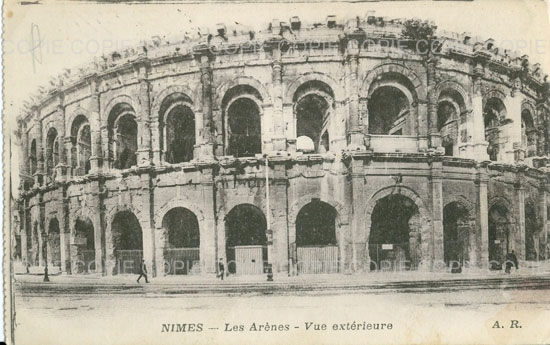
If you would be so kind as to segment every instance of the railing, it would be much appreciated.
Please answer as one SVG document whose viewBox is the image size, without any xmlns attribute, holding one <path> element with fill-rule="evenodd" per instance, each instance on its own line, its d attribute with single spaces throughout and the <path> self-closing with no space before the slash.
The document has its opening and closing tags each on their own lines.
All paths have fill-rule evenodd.
<svg viewBox="0 0 550 345">
<path fill-rule="evenodd" d="M 164 256 L 165 274 L 174 275 L 187 274 L 192 275 L 196 274 L 200 274 L 200 248 L 170 248 L 164 250 Z"/>
<path fill-rule="evenodd" d="M 229 273 L 240 275 L 249 275 L 262 274 L 266 272 L 267 258 L 267 247 L 259 245 L 251 245 L 247 246 L 240 246 L 230 247 L 226 249 L 227 261 L 227 269 Z"/>
<path fill-rule="evenodd" d="M 297 265 L 298 273 L 303 274 L 308 274 L 339 273 L 339 250 L 337 246 L 308 246 L 306 247 L 297 247 Z"/>
<path fill-rule="evenodd" d="M 140 270 L 141 262 L 143 255 L 143 250 L 115 250 L 116 262 L 116 268 L 115 270 L 116 274 L 139 274 Z"/>
<path fill-rule="evenodd" d="M 418 139 L 416 136 L 394 135 L 373 135 L 369 135 L 370 139 L 370 148 L 377 152 L 418 152 Z"/>
</svg>

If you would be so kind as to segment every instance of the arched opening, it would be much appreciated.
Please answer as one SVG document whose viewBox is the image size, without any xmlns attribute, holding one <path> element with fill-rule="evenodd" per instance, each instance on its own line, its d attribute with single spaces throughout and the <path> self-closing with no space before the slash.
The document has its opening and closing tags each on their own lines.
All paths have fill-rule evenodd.
<svg viewBox="0 0 550 345">
<path fill-rule="evenodd" d="M 48 232 L 48 253 L 47 251 L 48 259 L 48 263 L 56 267 L 61 267 L 61 253 L 60 232 L 59 223 L 56 218 L 52 218 L 49 223 Z"/>
<path fill-rule="evenodd" d="M 109 117 L 109 138 L 110 152 L 109 157 L 113 158 L 113 167 L 117 169 L 126 169 L 131 167 L 137 165 L 138 135 L 138 129 L 135 112 L 131 106 L 125 103 L 120 103 L 111 110 Z"/>
<path fill-rule="evenodd" d="M 112 241 L 116 262 L 115 274 L 132 274 L 137 272 L 140 267 L 143 254 L 142 235 L 142 230 L 139 222 L 136 216 L 131 211 L 122 211 L 116 214 L 112 222 Z"/>
<path fill-rule="evenodd" d="M 95 255 L 95 246 L 94 227 L 92 221 L 88 218 L 80 219 L 80 218 L 75 221 L 74 243 L 76 247 L 75 256 L 75 267 L 77 273 L 91 273 L 96 270 Z"/>
<path fill-rule="evenodd" d="M 296 220 L 296 233 L 297 263 L 298 273 L 337 273 L 339 270 L 339 252 L 337 244 L 336 223 L 337 211 L 330 205 L 318 200 L 314 200 L 302 208 L 298 214 Z"/>
<path fill-rule="evenodd" d="M 29 160 L 30 174 L 33 175 L 36 173 L 37 169 L 37 148 L 36 139 L 33 139 L 31 143 L 30 149 Z"/>
<path fill-rule="evenodd" d="M 262 101 L 261 96 L 257 90 L 247 85 L 240 85 L 232 88 L 226 93 L 222 101 L 223 117 L 223 127 L 225 151 L 225 155 L 232 155 L 236 157 L 249 157 L 262 153 L 261 110 L 259 105 Z"/>
<path fill-rule="evenodd" d="M 71 128 L 71 163 L 74 176 L 80 176 L 88 174 L 90 170 L 91 144 L 91 136 L 90 127 L 87 118 L 82 115 L 78 115 L 75 119 Z"/>
<path fill-rule="evenodd" d="M 458 269 L 464 266 L 465 262 L 469 261 L 469 237 L 471 228 L 470 215 L 466 207 L 458 202 L 451 202 L 443 208 L 443 224 L 444 258 L 445 264 L 453 269 Z"/>
<path fill-rule="evenodd" d="M 522 145 L 525 150 L 525 157 L 531 157 L 536 156 L 537 152 L 537 135 L 533 120 L 531 113 L 528 109 L 522 110 L 521 119 L 521 135 Z"/>
<path fill-rule="evenodd" d="M 489 265 L 490 269 L 502 269 L 502 264 L 504 263 L 506 256 L 510 251 L 510 234 L 511 224 L 509 211 L 503 204 L 495 204 L 490 208 L 488 217 L 489 219 Z"/>
<path fill-rule="evenodd" d="M 228 147 L 228 154 L 237 157 L 248 157 L 260 153 L 262 149 L 261 134 L 261 120 L 258 107 L 255 102 L 247 98 L 240 98 L 232 103 L 228 109 L 228 119 L 229 129 L 228 134 L 229 138 Z"/>
<path fill-rule="evenodd" d="M 262 211 L 255 206 L 248 204 L 236 205 L 225 217 L 226 243 L 227 268 L 230 273 L 241 274 L 262 274 L 264 271 L 264 263 L 267 263 L 267 241 L 266 232 L 267 226 L 265 217 Z"/>
<path fill-rule="evenodd" d="M 499 127 L 501 122 L 506 116 L 506 110 L 502 101 L 499 98 L 493 97 L 488 99 L 483 110 L 485 131 L 485 139 L 488 143 L 487 151 L 489 155 L 489 159 L 492 161 L 497 161 L 499 152 Z"/>
<path fill-rule="evenodd" d="M 538 254 L 539 250 L 538 245 L 538 235 L 539 221 L 536 210 L 535 206 L 531 203 L 526 203 L 525 206 L 525 259 L 532 261 L 538 260 L 539 256 Z"/>
<path fill-rule="evenodd" d="M 381 86 L 375 90 L 369 98 L 367 106 L 369 115 L 368 130 L 369 134 L 390 135 L 411 135 L 410 127 L 408 124 L 408 117 L 410 113 L 410 103 L 406 95 L 398 88 L 394 86 Z"/>
<path fill-rule="evenodd" d="M 313 152 L 320 153 L 330 150 L 329 135 L 330 115 L 333 109 L 334 97 L 333 93 L 330 87 L 324 83 L 319 81 L 308 81 L 300 86 L 296 91 L 293 97 L 293 101 L 295 105 L 296 133 L 296 138 L 307 137 L 314 143 Z M 301 150 L 305 152 L 310 152 L 306 150 Z"/>
<path fill-rule="evenodd" d="M 54 128 L 50 128 L 47 135 L 46 146 L 47 144 L 46 155 L 46 173 L 48 177 L 49 182 L 53 182 L 55 178 L 55 168 L 59 162 L 59 147 L 57 130 Z"/>
<path fill-rule="evenodd" d="M 191 99 L 182 93 L 174 93 L 164 99 L 161 105 L 159 113 L 160 123 L 159 129 L 160 139 L 160 148 L 165 161 L 172 164 L 191 161 L 193 157 L 195 142 L 195 116 L 191 108 Z"/>
<path fill-rule="evenodd" d="M 421 257 L 420 253 L 421 225 L 418 207 L 412 200 L 405 196 L 398 194 L 391 194 L 379 200 L 378 200 L 373 210 L 371 218 L 371 227 L 369 237 L 369 251 L 371 262 L 371 270 L 393 270 L 398 271 L 416 269 L 420 263 Z"/>
<path fill-rule="evenodd" d="M 441 143 L 445 150 L 445 156 L 452 156 L 457 154 L 456 149 L 458 142 L 458 137 L 460 121 L 459 122 L 461 115 L 466 111 L 464 100 L 461 94 L 455 90 L 451 89 L 445 89 L 440 93 L 438 102 L 437 115 L 437 128 L 441 136 Z"/>
<path fill-rule="evenodd" d="M 162 226 L 167 236 L 167 246 L 164 251 L 164 255 L 166 270 L 166 274 L 200 274 L 200 239 L 199 224 L 196 215 L 188 209 L 181 207 L 176 207 L 167 212 L 162 221 Z"/>
</svg>

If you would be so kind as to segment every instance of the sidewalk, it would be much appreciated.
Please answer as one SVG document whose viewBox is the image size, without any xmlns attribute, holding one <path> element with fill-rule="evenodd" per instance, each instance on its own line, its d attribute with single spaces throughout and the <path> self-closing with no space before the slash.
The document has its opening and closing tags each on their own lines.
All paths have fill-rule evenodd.
<svg viewBox="0 0 550 345">
<path fill-rule="evenodd" d="M 548 267 L 533 269 L 526 268 L 514 271 L 510 274 L 506 274 L 502 271 L 495 271 L 477 270 L 458 274 L 414 271 L 400 272 L 375 272 L 351 274 L 305 274 L 294 276 L 279 273 L 274 275 L 274 281 L 268 283 L 266 275 L 259 275 L 241 276 L 231 275 L 222 280 L 216 279 L 215 275 L 173 275 L 158 277 L 151 277 L 149 286 L 153 286 L 218 287 L 231 286 L 235 287 L 252 286 L 290 286 L 341 287 L 361 285 L 375 286 L 390 283 L 404 283 L 409 282 L 417 284 L 423 283 L 431 283 L 474 280 L 486 280 L 515 278 L 524 280 L 531 278 L 550 278 L 550 264 Z M 50 284 L 85 285 L 136 285 L 137 275 L 127 275 L 103 276 L 99 274 L 75 275 L 68 275 L 67 274 L 49 274 Z M 15 282 L 26 283 L 42 283 L 44 274 L 15 274 Z M 145 285 L 144 278 L 140 284 Z"/>
</svg>

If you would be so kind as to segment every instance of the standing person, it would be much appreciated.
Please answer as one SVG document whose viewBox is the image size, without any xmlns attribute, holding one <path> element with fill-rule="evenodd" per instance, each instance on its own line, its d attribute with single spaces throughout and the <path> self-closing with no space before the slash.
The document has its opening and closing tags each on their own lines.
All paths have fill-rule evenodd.
<svg viewBox="0 0 550 345">
<path fill-rule="evenodd" d="M 144 277 L 147 284 L 148 283 L 149 283 L 147 275 L 146 263 L 145 265 L 144 259 L 141 260 L 140 270 L 140 274 L 137 280 L 137 283 L 139 283 L 141 278 Z"/>
<path fill-rule="evenodd" d="M 514 265 L 515 270 L 518 270 L 519 269 L 519 265 L 517 257 L 514 250 L 512 250 L 511 255 L 511 259 Z"/>
<path fill-rule="evenodd" d="M 218 268 L 218 276 L 216 277 L 221 278 L 222 281 L 224 279 L 225 269 L 224 265 L 223 258 L 221 258 L 219 259 Z"/>
</svg>

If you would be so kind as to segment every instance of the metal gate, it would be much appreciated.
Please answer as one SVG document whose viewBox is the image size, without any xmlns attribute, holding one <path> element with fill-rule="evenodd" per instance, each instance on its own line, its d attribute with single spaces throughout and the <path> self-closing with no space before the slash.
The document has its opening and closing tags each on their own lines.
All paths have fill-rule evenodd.
<svg viewBox="0 0 550 345">
<path fill-rule="evenodd" d="M 238 275 L 246 275 L 263 274 L 264 270 L 265 262 L 267 262 L 267 247 L 259 245 L 252 245 L 250 246 L 236 246 L 228 249 L 234 252 L 234 262 L 228 262 L 228 269 Z M 229 259 L 232 255 L 230 253 L 228 257 Z"/>
<path fill-rule="evenodd" d="M 165 270 L 166 274 L 175 275 L 200 274 L 200 248 L 171 248 L 164 250 L 164 260 Z"/>
<path fill-rule="evenodd" d="M 297 247 L 297 265 L 298 273 L 305 274 L 338 273 L 339 271 L 339 261 L 338 259 L 339 251 L 337 246 L 309 246 L 305 247 Z"/>
<path fill-rule="evenodd" d="M 141 260 L 143 256 L 143 250 L 115 250 L 116 262 L 116 274 L 137 274 L 140 272 Z"/>
<path fill-rule="evenodd" d="M 86 274 L 95 272 L 96 267 L 95 260 L 95 250 L 92 249 L 90 250 L 77 249 L 76 262 L 72 263 L 73 270 L 75 270 L 74 274 L 75 273 L 82 274 Z"/>
</svg>

